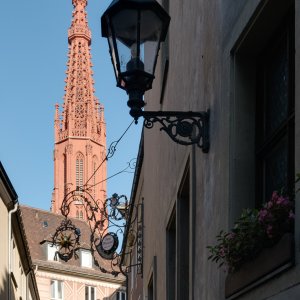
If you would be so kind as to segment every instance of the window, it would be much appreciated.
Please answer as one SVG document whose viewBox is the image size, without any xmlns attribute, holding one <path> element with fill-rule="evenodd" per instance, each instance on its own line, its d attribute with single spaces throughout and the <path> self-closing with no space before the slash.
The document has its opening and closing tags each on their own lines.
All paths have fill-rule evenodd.
<svg viewBox="0 0 300 300">
<path fill-rule="evenodd" d="M 230 227 L 232 227 L 244 208 L 252 208 L 260 205 L 270 198 L 270 193 L 274 190 L 284 188 L 289 192 L 294 181 L 294 65 L 294 1 L 269 1 L 264 9 L 257 11 L 258 15 L 253 16 L 252 20 L 241 34 L 231 51 L 232 57 L 232 66 L 234 84 L 233 95 L 230 109 L 231 115 L 230 154 Z"/>
<path fill-rule="evenodd" d="M 180 299 L 189 299 L 190 291 L 190 258 L 191 243 L 190 238 L 191 227 L 190 222 L 190 173 L 188 165 L 187 165 L 177 199 L 176 204 L 172 213 L 166 232 L 166 274 L 167 278 L 166 283 L 167 284 L 166 295 L 167 300 Z M 154 293 L 155 291 L 155 282 L 154 284 Z"/>
<path fill-rule="evenodd" d="M 294 34 L 292 18 L 288 19 L 274 36 L 274 37 L 263 51 L 258 60 L 258 73 L 257 77 L 258 81 L 257 105 L 256 150 L 256 189 L 257 197 L 260 201 L 257 205 L 269 200 L 274 190 L 280 191 L 283 188 L 285 192 L 292 192 L 294 180 L 294 94 Z"/>
<path fill-rule="evenodd" d="M 92 268 L 92 256 L 90 251 L 86 250 L 81 250 L 81 266 L 84 267 Z"/>
<path fill-rule="evenodd" d="M 96 288 L 91 286 L 86 286 L 85 289 L 85 300 L 96 300 Z"/>
<path fill-rule="evenodd" d="M 97 186 L 96 181 L 96 173 L 98 165 L 98 161 L 97 156 L 94 156 L 93 159 L 93 194 L 95 201 L 96 199 L 96 184 Z"/>
<path fill-rule="evenodd" d="M 63 155 L 64 165 L 64 195 L 66 196 L 68 192 L 67 179 L 67 158 L 66 154 Z"/>
<path fill-rule="evenodd" d="M 115 300 L 126 300 L 126 293 L 123 291 L 118 291 L 117 294 L 117 299 Z"/>
<path fill-rule="evenodd" d="M 84 167 L 84 158 L 82 154 L 80 153 L 79 153 L 76 158 L 76 188 L 81 188 L 83 187 L 83 183 Z"/>
<path fill-rule="evenodd" d="M 58 261 L 58 256 L 57 258 L 56 252 L 59 250 L 58 247 L 59 246 L 53 245 L 53 247 L 51 243 L 48 243 L 47 246 L 47 259 L 50 261 Z"/>
<path fill-rule="evenodd" d="M 148 284 L 148 300 L 154 300 L 153 293 L 153 275 L 152 275 Z"/>
<path fill-rule="evenodd" d="M 232 66 L 234 85 L 231 110 L 230 171 L 230 222 L 229 226 L 232 228 L 236 219 L 240 216 L 242 210 L 246 208 L 260 207 L 262 203 L 269 200 L 273 191 L 283 189 L 287 192 L 291 192 L 294 181 L 294 158 L 295 154 L 294 133 L 295 118 L 294 113 L 295 102 L 294 97 L 294 58 L 295 54 L 294 39 L 294 0 L 286 1 L 266 1 L 266 6 L 255 12 L 250 21 L 241 33 L 231 51 L 233 62 Z M 225 285 L 226 297 L 245 291 L 258 285 L 292 266 L 294 259 L 292 238 L 288 238 L 283 244 L 284 248 L 277 252 L 279 248 L 273 247 L 267 250 L 270 258 L 270 266 L 264 269 L 254 260 L 250 263 L 258 270 L 265 270 L 253 274 L 242 282 L 239 277 L 228 276 Z M 286 257 L 281 253 L 287 253 Z"/>
<path fill-rule="evenodd" d="M 167 230 L 166 245 L 167 247 L 166 252 L 167 284 L 167 290 L 166 288 L 167 296 L 167 300 L 171 300 L 175 299 L 176 273 L 176 211 L 174 211 L 171 217 Z"/>
<path fill-rule="evenodd" d="M 177 246 L 177 250 L 176 257 L 177 255 L 176 275 L 177 295 L 177 299 L 189 299 L 189 285 L 190 281 L 189 274 L 190 265 L 189 261 L 190 257 L 190 213 L 190 209 L 189 176 L 189 172 L 187 169 L 183 182 L 181 189 L 178 196 L 177 203 L 177 239 L 178 237 L 176 248 Z"/>
<path fill-rule="evenodd" d="M 51 300 L 62 300 L 63 298 L 63 282 L 61 281 L 55 280 L 51 280 Z"/>
</svg>

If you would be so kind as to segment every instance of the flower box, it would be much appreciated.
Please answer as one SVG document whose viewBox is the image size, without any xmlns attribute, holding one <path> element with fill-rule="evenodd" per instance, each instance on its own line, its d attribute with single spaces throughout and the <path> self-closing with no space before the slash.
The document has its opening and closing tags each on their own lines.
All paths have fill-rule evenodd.
<svg viewBox="0 0 300 300">
<path fill-rule="evenodd" d="M 287 233 L 273 246 L 262 250 L 257 257 L 250 261 L 246 262 L 236 271 L 227 275 L 225 286 L 225 297 L 232 299 L 246 292 L 276 275 L 293 265 L 294 261 L 294 243 L 293 234 Z"/>
</svg>

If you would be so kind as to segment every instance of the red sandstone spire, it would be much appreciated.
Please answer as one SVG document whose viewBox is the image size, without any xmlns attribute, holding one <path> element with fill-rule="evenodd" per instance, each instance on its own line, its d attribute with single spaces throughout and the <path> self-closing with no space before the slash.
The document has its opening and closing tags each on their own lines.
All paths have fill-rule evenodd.
<svg viewBox="0 0 300 300">
<path fill-rule="evenodd" d="M 56 103 L 55 120 L 54 124 L 55 130 L 54 169 L 54 189 L 51 210 L 57 213 L 60 213 L 61 204 L 65 195 L 78 187 L 89 188 L 96 201 L 103 201 L 106 196 L 106 186 L 104 182 L 95 186 L 91 186 L 106 178 L 106 166 L 105 162 L 89 182 L 87 186 L 84 186 L 87 180 L 92 176 L 94 171 L 102 161 L 106 154 L 106 131 L 104 118 L 103 107 L 94 95 L 94 84 L 90 51 L 91 37 L 91 33 L 88 26 L 86 8 L 87 0 L 72 0 L 74 6 L 72 23 L 68 33 L 68 38 L 69 48 L 68 55 L 66 84 L 62 114 L 59 113 L 59 107 Z M 70 215 L 72 217 L 85 218 L 83 207 L 81 203 L 74 202 Z"/>
<path fill-rule="evenodd" d="M 68 32 L 69 50 L 67 68 L 66 74 L 67 74 L 63 109 L 61 126 L 57 130 L 56 135 L 58 138 L 57 142 L 63 140 L 68 136 L 85 137 L 89 137 L 99 143 L 103 143 L 104 132 L 101 135 L 99 103 L 97 99 L 94 95 L 94 85 L 90 50 L 91 38 L 91 33 L 88 26 L 85 8 L 87 4 L 87 0 L 73 0 L 74 7 L 72 24 Z"/>
</svg>

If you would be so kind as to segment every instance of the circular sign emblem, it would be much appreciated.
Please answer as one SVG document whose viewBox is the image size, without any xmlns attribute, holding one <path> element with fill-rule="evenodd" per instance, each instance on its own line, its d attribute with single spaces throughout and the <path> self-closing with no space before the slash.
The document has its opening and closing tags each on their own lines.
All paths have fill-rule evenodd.
<svg viewBox="0 0 300 300">
<path fill-rule="evenodd" d="M 107 233 L 102 239 L 98 245 L 96 245 L 96 248 L 101 257 L 105 258 L 106 259 L 112 259 L 113 256 L 115 251 L 118 247 L 119 244 L 118 237 L 115 233 Z"/>
<path fill-rule="evenodd" d="M 112 235 L 108 234 L 103 238 L 102 243 L 102 247 L 104 251 L 109 251 L 114 247 L 115 241 L 114 237 Z"/>
</svg>

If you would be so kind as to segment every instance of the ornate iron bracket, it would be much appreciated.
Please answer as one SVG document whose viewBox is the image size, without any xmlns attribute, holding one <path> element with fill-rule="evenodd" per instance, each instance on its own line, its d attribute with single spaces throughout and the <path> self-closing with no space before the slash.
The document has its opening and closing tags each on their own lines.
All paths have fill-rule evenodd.
<svg viewBox="0 0 300 300">
<path fill-rule="evenodd" d="M 140 110 L 135 116 L 136 122 L 139 117 L 144 117 L 144 127 L 149 129 L 153 127 L 155 123 L 159 123 L 163 126 L 159 129 L 162 131 L 165 131 L 173 141 L 179 144 L 184 145 L 191 145 L 195 144 L 202 149 L 203 153 L 208 153 L 209 149 L 209 111 L 205 112 L 194 112 L 190 111 L 186 112 L 166 111 L 144 111 Z"/>
<path fill-rule="evenodd" d="M 88 189 L 79 188 L 68 193 L 64 199 L 61 208 L 61 214 L 65 217 L 52 236 L 52 246 L 57 246 L 56 256 L 66 262 L 73 258 L 78 259 L 77 253 L 80 249 L 80 243 L 81 233 L 80 229 L 75 226 L 69 218 L 70 206 L 73 202 L 81 203 L 86 213 L 87 219 L 90 229 L 90 250 L 93 257 L 93 262 L 104 273 L 109 273 L 117 277 L 119 273 L 126 275 L 130 272 L 132 267 L 136 266 L 138 273 L 142 272 L 143 250 L 143 223 L 142 210 L 139 205 L 134 205 L 130 203 L 125 195 L 121 195 L 113 194 L 112 197 L 106 199 L 103 203 L 95 201 Z M 124 249 L 124 245 L 119 245 L 119 238 L 124 236 L 126 230 L 130 236 L 130 247 Z M 131 265 L 134 245 L 137 245 L 137 264 Z M 110 266 L 108 269 L 99 259 L 99 255 L 102 259 L 110 261 Z M 123 256 L 129 257 L 130 264 L 125 266 L 122 261 Z M 133 226 L 137 220 L 137 227 Z M 99 219 L 99 212 L 101 216 Z"/>
</svg>

